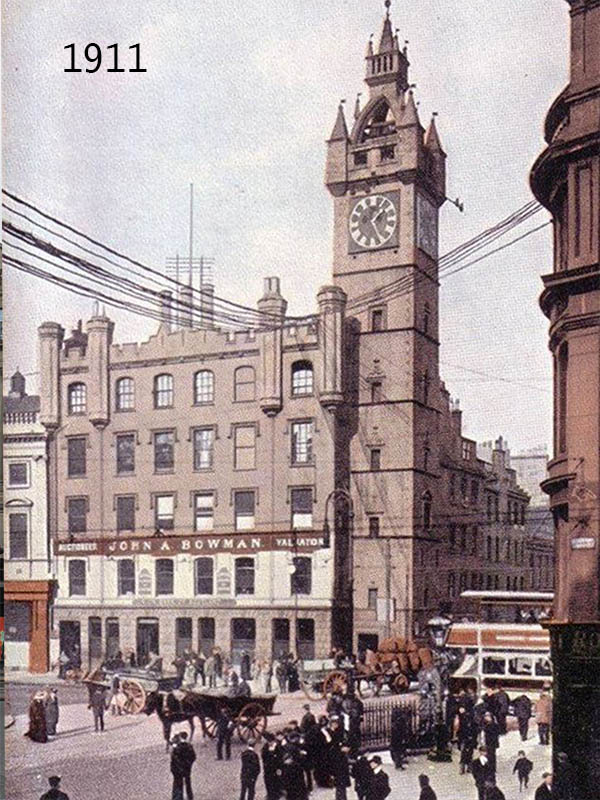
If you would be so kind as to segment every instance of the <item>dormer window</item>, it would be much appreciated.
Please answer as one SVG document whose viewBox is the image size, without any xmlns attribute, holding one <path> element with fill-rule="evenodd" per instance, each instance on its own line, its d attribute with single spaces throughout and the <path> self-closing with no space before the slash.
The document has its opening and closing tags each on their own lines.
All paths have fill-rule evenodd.
<svg viewBox="0 0 600 800">
<path fill-rule="evenodd" d="M 366 166 L 368 163 L 368 151 L 364 150 L 360 151 L 354 153 L 354 165 L 358 167 L 359 166 Z"/>
<path fill-rule="evenodd" d="M 382 163 L 385 162 L 393 161 L 395 157 L 395 145 L 388 145 L 381 148 L 380 151 L 380 158 Z"/>
</svg>

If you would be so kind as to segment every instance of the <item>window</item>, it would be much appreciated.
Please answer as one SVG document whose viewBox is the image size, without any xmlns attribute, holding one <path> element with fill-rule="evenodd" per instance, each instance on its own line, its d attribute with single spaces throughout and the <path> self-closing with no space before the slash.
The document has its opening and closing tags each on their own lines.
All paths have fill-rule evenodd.
<svg viewBox="0 0 600 800">
<path fill-rule="evenodd" d="M 194 375 L 194 404 L 205 404 L 214 402 L 214 376 L 212 372 L 208 370 L 201 370 Z"/>
<path fill-rule="evenodd" d="M 497 563 L 500 559 L 500 541 L 499 537 L 495 537 L 495 560 Z"/>
<path fill-rule="evenodd" d="M 519 522 L 519 505 L 516 501 L 513 505 L 513 524 L 518 526 Z"/>
<path fill-rule="evenodd" d="M 67 504 L 68 530 L 70 534 L 81 533 L 86 532 L 87 528 L 87 498 L 69 498 Z"/>
<path fill-rule="evenodd" d="M 290 590 L 292 595 L 310 595 L 312 591 L 312 561 L 311 557 L 303 556 L 298 556 L 293 558 L 293 567 L 295 571 L 291 575 L 291 581 Z"/>
<path fill-rule="evenodd" d="M 161 408 L 172 407 L 174 399 L 173 376 L 169 374 L 161 374 L 154 377 L 154 408 Z"/>
<path fill-rule="evenodd" d="M 175 437 L 172 431 L 159 432 L 154 434 L 154 464 L 155 472 L 171 472 L 174 468 L 174 445 Z"/>
<path fill-rule="evenodd" d="M 302 660 L 310 660 L 315 658 L 315 624 L 314 619 L 306 618 L 301 618 L 296 620 L 296 653 L 298 658 Z"/>
<path fill-rule="evenodd" d="M 495 495 L 494 502 L 494 515 L 495 521 L 499 521 L 500 516 L 499 505 L 499 498 Z"/>
<path fill-rule="evenodd" d="M 212 595 L 214 592 L 214 563 L 212 558 L 196 558 L 194 563 L 195 591 L 195 595 Z"/>
<path fill-rule="evenodd" d="M 131 496 L 117 496 L 116 501 L 116 514 L 117 532 L 130 531 L 135 531 L 135 516 L 136 498 L 132 494 Z"/>
<path fill-rule="evenodd" d="M 116 448 L 117 474 L 132 474 L 135 470 L 135 434 L 119 434 L 116 438 Z"/>
<path fill-rule="evenodd" d="M 456 577 L 455 573 L 450 572 L 448 576 L 448 597 L 454 597 L 456 593 Z"/>
<path fill-rule="evenodd" d="M 193 430 L 193 456 L 194 470 L 202 470 L 211 469 L 213 466 L 214 444 L 215 434 L 214 428 L 209 427 L 207 428 L 198 428 Z"/>
<path fill-rule="evenodd" d="M 424 530 L 429 531 L 432 526 L 432 496 L 430 492 L 426 491 L 423 495 L 422 501 L 423 523 Z"/>
<path fill-rule="evenodd" d="M 241 366 L 236 369 L 234 373 L 234 401 L 237 402 L 251 401 L 255 400 L 255 369 L 251 366 Z"/>
<path fill-rule="evenodd" d="M 567 443 L 567 431 L 566 426 L 567 422 L 568 406 L 567 390 L 568 386 L 568 343 L 561 344 L 558 354 L 557 363 L 558 401 L 558 423 L 557 427 L 558 431 L 557 444 L 559 453 L 566 453 Z"/>
<path fill-rule="evenodd" d="M 456 477 L 454 473 L 453 472 L 450 476 L 449 489 L 449 495 L 451 500 L 455 500 L 456 488 Z"/>
<path fill-rule="evenodd" d="M 368 588 L 367 605 L 368 609 L 377 611 L 378 588 Z"/>
<path fill-rule="evenodd" d="M 174 527 L 174 497 L 171 493 L 167 495 L 157 495 L 155 498 L 155 525 L 157 529 L 164 530 L 172 530 Z"/>
<path fill-rule="evenodd" d="M 370 448 L 370 463 L 369 467 L 371 471 L 379 471 L 381 468 L 381 448 Z"/>
<path fill-rule="evenodd" d="M 135 567 L 133 559 L 120 559 L 118 562 L 118 594 L 121 596 L 129 594 L 135 594 Z"/>
<path fill-rule="evenodd" d="M 28 550 L 27 541 L 27 532 L 28 522 L 26 513 L 9 513 L 9 559 L 26 559 Z"/>
<path fill-rule="evenodd" d="M 239 470 L 250 469 L 255 469 L 256 465 L 256 429 L 254 425 L 236 425 L 234 429 L 234 468 Z"/>
<path fill-rule="evenodd" d="M 482 661 L 482 673 L 488 675 L 506 675 L 506 659 L 501 656 L 485 656 Z"/>
<path fill-rule="evenodd" d="M 253 595 L 255 590 L 255 568 L 254 559 L 250 558 L 235 558 L 235 595 Z"/>
<path fill-rule="evenodd" d="M 520 525 L 523 526 L 525 525 L 525 506 L 523 503 L 520 508 Z"/>
<path fill-rule="evenodd" d="M 492 521 L 493 513 L 492 504 L 493 502 L 492 497 L 489 493 L 486 495 L 487 513 L 487 521 L 490 522 Z"/>
<path fill-rule="evenodd" d="M 86 437 L 71 437 L 67 439 L 67 467 L 68 477 L 78 477 L 86 475 L 86 456 L 87 442 Z"/>
<path fill-rule="evenodd" d="M 490 561 L 492 560 L 492 538 L 491 536 L 487 536 L 486 544 L 487 548 L 486 552 L 487 556 L 487 560 Z"/>
<path fill-rule="evenodd" d="M 313 522 L 313 493 L 311 488 L 297 488 L 291 490 L 291 495 L 292 529 L 301 529 L 312 528 Z"/>
<path fill-rule="evenodd" d="M 199 652 L 207 656 L 211 653 L 215 643 L 215 619 L 212 617 L 203 617 L 198 619 L 198 638 Z"/>
<path fill-rule="evenodd" d="M 194 529 L 197 531 L 212 531 L 214 526 L 214 492 L 200 492 L 195 494 L 194 501 Z"/>
<path fill-rule="evenodd" d="M 477 504 L 479 500 L 479 483 L 477 480 L 473 480 L 471 484 L 471 499 L 473 504 Z"/>
<path fill-rule="evenodd" d="M 471 449 L 470 442 L 463 440 L 462 443 L 462 456 L 463 460 L 469 460 L 471 456 Z"/>
<path fill-rule="evenodd" d="M 467 548 L 467 529 L 465 525 L 460 525 L 460 547 L 461 551 L 466 552 Z"/>
<path fill-rule="evenodd" d="M 372 309 L 370 313 L 370 325 L 371 331 L 375 332 L 379 332 L 384 330 L 384 310 L 380 308 L 378 309 Z"/>
<path fill-rule="evenodd" d="M 28 487 L 28 468 L 27 463 L 10 463 L 8 469 L 8 481 L 9 487 Z"/>
<path fill-rule="evenodd" d="M 292 366 L 292 396 L 301 396 L 312 395 L 314 390 L 313 369 L 313 364 L 309 361 L 303 360 L 295 362 Z"/>
<path fill-rule="evenodd" d="M 385 162 L 394 160 L 395 156 L 395 145 L 386 145 L 380 149 L 380 154 L 381 162 Z"/>
<path fill-rule="evenodd" d="M 69 596 L 82 596 L 86 594 L 86 562 L 81 559 L 69 559 L 68 564 Z"/>
<path fill-rule="evenodd" d="M 368 518 L 369 532 L 369 538 L 378 538 L 380 534 L 380 518 L 377 516 L 372 516 Z"/>
<path fill-rule="evenodd" d="M 368 151 L 364 150 L 360 151 L 354 153 L 354 166 L 366 166 L 368 162 Z"/>
<path fill-rule="evenodd" d="M 172 559 L 157 559 L 155 567 L 156 595 L 172 595 L 174 592 L 174 564 Z"/>
<path fill-rule="evenodd" d="M 249 530 L 254 528 L 255 524 L 255 495 L 254 491 L 235 491 L 234 496 L 235 530 Z"/>
<path fill-rule="evenodd" d="M 86 386 L 84 383 L 79 382 L 68 385 L 68 413 L 71 415 L 82 414 L 86 414 Z"/>
<path fill-rule="evenodd" d="M 134 380 L 128 377 L 124 377 L 116 381 L 115 388 L 115 404 L 116 410 L 120 411 L 133 410 L 135 406 L 135 401 Z"/>
<path fill-rule="evenodd" d="M 292 423 L 292 431 L 291 442 L 292 446 L 291 457 L 292 464 L 296 464 L 311 463 L 313 459 L 312 443 L 313 431 L 313 425 L 312 421 L 299 421 Z"/>
<path fill-rule="evenodd" d="M 371 402 L 376 403 L 380 403 L 382 400 L 383 391 L 382 388 L 383 384 L 379 381 L 375 381 L 371 383 Z"/>
</svg>

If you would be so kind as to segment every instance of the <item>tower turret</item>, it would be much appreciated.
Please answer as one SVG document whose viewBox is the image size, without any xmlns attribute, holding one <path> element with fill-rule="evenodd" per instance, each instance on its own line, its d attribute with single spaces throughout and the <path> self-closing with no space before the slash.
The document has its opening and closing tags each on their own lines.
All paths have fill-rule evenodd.
<svg viewBox="0 0 600 800">
<path fill-rule="evenodd" d="M 384 93 L 394 94 L 399 97 L 408 87 L 408 71 L 409 63 L 405 51 L 399 50 L 398 37 L 393 32 L 389 9 L 391 4 L 390 0 L 385 1 L 386 12 L 377 53 L 373 49 L 372 40 L 369 40 L 366 59 L 366 83 L 370 88 L 372 97 Z"/>
</svg>

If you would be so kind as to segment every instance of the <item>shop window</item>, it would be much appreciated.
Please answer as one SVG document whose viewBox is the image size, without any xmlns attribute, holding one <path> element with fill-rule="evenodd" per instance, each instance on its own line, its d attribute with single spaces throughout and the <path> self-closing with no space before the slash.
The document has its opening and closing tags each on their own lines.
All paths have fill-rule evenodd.
<svg viewBox="0 0 600 800">
<path fill-rule="evenodd" d="M 117 496 L 116 501 L 116 514 L 117 532 L 131 531 L 135 531 L 135 522 L 136 498 L 132 495 L 126 496 Z"/>
<path fill-rule="evenodd" d="M 155 496 L 155 527 L 160 530 L 172 530 L 174 527 L 174 497 L 171 493 L 167 495 L 159 495 Z"/>
<path fill-rule="evenodd" d="M 277 659 L 282 658 L 288 654 L 290 650 L 290 623 L 288 618 L 276 618 L 272 620 L 272 658 Z"/>
<path fill-rule="evenodd" d="M 245 402 L 255 400 L 255 369 L 251 366 L 241 366 L 236 369 L 234 373 L 234 402 Z"/>
<path fill-rule="evenodd" d="M 27 559 L 28 551 L 27 535 L 28 533 L 28 517 L 26 513 L 9 513 L 9 558 L 15 560 L 20 560 Z"/>
<path fill-rule="evenodd" d="M 117 474 L 121 475 L 134 473 L 135 469 L 135 434 L 119 434 L 116 438 L 116 452 Z"/>
<path fill-rule="evenodd" d="M 133 559 L 118 559 L 118 594 L 122 596 L 130 594 L 135 596 L 135 565 Z"/>
<path fill-rule="evenodd" d="M 235 530 L 252 530 L 255 526 L 255 495 L 254 491 L 246 491 L 242 490 L 234 492 L 234 503 L 235 525 Z"/>
<path fill-rule="evenodd" d="M 296 653 L 298 658 L 302 660 L 311 660 L 315 658 L 315 624 L 313 619 L 303 619 L 296 620 Z"/>
<path fill-rule="evenodd" d="M 194 404 L 208 404 L 214 402 L 214 374 L 208 370 L 201 370 L 196 373 L 194 377 Z"/>
<path fill-rule="evenodd" d="M 115 407 L 117 411 L 124 411 L 133 410 L 135 407 L 135 397 L 134 380 L 129 377 L 123 377 L 116 381 L 115 388 Z"/>
<path fill-rule="evenodd" d="M 202 617 L 198 619 L 198 642 L 199 652 L 205 656 L 205 657 L 211 654 L 215 644 L 215 619 L 212 617 Z"/>
<path fill-rule="evenodd" d="M 249 617 L 242 618 L 233 618 L 231 621 L 231 655 L 233 664 L 239 664 L 243 653 L 245 652 L 249 655 L 251 660 L 253 659 L 256 641 L 256 619 Z"/>
<path fill-rule="evenodd" d="M 67 393 L 68 399 L 68 413 L 71 415 L 85 414 L 87 406 L 86 397 L 86 384 L 79 382 L 69 384 Z"/>
<path fill-rule="evenodd" d="M 154 388 L 153 392 L 154 398 L 154 408 L 165 408 L 172 407 L 174 403 L 174 389 L 173 376 L 169 374 L 161 374 L 154 377 Z"/>
<path fill-rule="evenodd" d="M 192 648 L 193 627 L 192 618 L 188 617 L 180 617 L 176 619 L 175 648 L 176 656 L 178 657 L 187 652 L 187 653 L 191 652 Z"/>
<path fill-rule="evenodd" d="M 194 564 L 195 586 L 195 595 L 212 595 L 214 592 L 214 562 L 212 558 L 201 557 L 203 558 L 196 558 Z"/>
<path fill-rule="evenodd" d="M 253 595 L 255 591 L 255 563 L 253 558 L 235 558 L 235 595 Z"/>
<path fill-rule="evenodd" d="M 86 592 L 86 561 L 81 559 L 70 559 L 68 562 L 68 570 L 69 596 L 85 596 Z"/>
<path fill-rule="evenodd" d="M 294 362 L 291 369 L 292 383 L 292 396 L 304 396 L 313 394 L 314 385 L 313 366 L 310 361 L 302 360 Z"/>
<path fill-rule="evenodd" d="M 313 522 L 313 493 L 311 488 L 297 488 L 291 490 L 291 499 L 292 529 L 303 529 L 312 528 Z"/>
<path fill-rule="evenodd" d="M 156 596 L 173 595 L 174 591 L 174 563 L 172 559 L 157 559 L 155 566 Z"/>
<path fill-rule="evenodd" d="M 234 468 L 240 470 L 256 469 L 256 429 L 255 425 L 236 425 L 234 429 Z"/>
<path fill-rule="evenodd" d="M 153 437 L 154 451 L 154 466 L 155 472 L 172 472 L 174 468 L 174 449 L 175 437 L 174 432 L 170 431 L 156 432 Z"/>
<path fill-rule="evenodd" d="M 313 422 L 308 420 L 293 422 L 291 428 L 291 458 L 292 464 L 301 464 L 312 463 L 313 459 Z"/>
<path fill-rule="evenodd" d="M 312 591 L 312 561 L 311 557 L 305 556 L 297 556 L 293 558 L 293 565 L 294 571 L 291 575 L 291 595 L 310 595 Z"/>
<path fill-rule="evenodd" d="M 194 497 L 194 529 L 197 531 L 212 531 L 214 527 L 214 506 L 215 498 L 213 492 L 197 492 Z"/>
<path fill-rule="evenodd" d="M 194 470 L 205 470 L 213 468 L 215 431 L 213 427 L 193 429 L 193 454 Z"/>
</svg>

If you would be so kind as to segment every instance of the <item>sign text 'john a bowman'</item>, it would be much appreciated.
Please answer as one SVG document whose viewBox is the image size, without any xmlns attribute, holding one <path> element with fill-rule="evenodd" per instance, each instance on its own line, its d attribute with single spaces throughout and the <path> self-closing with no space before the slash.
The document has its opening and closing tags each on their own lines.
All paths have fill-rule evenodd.
<svg viewBox="0 0 600 800">
<path fill-rule="evenodd" d="M 280 534 L 268 534 L 217 536 L 206 535 L 180 536 L 131 537 L 115 539 L 104 539 L 81 542 L 55 542 L 56 555 L 115 555 L 144 554 L 157 556 L 176 555 L 182 553 L 219 552 L 301 551 L 308 552 L 324 547 L 322 536 L 306 534 L 292 534 L 287 532 Z"/>
</svg>

